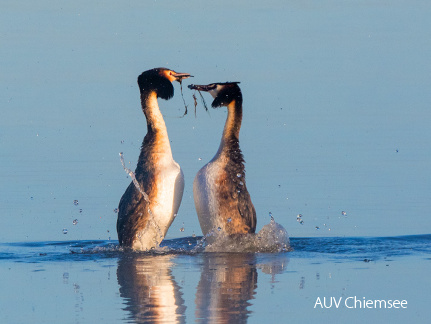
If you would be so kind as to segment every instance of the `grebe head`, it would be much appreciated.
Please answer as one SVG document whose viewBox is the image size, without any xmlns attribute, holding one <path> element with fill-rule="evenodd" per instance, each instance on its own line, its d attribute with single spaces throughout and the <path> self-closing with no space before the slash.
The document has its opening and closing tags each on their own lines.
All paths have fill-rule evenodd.
<svg viewBox="0 0 431 324">
<path fill-rule="evenodd" d="M 232 101 L 236 101 L 237 104 L 242 104 L 242 96 L 241 91 L 238 85 L 241 82 L 226 82 L 224 83 L 214 83 L 206 85 L 195 85 L 193 84 L 188 86 L 189 89 L 209 92 L 213 96 L 214 100 L 212 103 L 212 107 L 215 108 L 223 106 L 228 106 Z"/>
<path fill-rule="evenodd" d="M 173 81 L 177 81 L 181 83 L 182 80 L 192 76 L 187 73 L 179 73 L 169 69 L 163 68 L 156 68 L 143 72 L 138 78 L 138 83 L 141 93 L 149 93 L 154 90 L 157 94 L 157 97 L 168 100 L 173 97 L 174 93 L 174 89 L 172 83 Z"/>
</svg>

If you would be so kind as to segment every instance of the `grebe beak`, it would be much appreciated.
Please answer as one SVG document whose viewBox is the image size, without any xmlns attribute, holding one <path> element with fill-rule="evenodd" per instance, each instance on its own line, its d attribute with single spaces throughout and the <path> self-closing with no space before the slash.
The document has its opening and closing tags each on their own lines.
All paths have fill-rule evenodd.
<svg viewBox="0 0 431 324">
<path fill-rule="evenodd" d="M 209 91 L 214 89 L 215 88 L 214 84 L 206 85 L 198 85 L 190 84 L 192 85 L 188 85 L 188 88 L 192 90 L 203 91 Z"/>
<path fill-rule="evenodd" d="M 193 77 L 193 76 L 187 73 L 179 73 L 172 71 L 171 70 L 171 75 L 176 79 L 174 80 L 180 82 L 184 79 L 191 77 Z"/>
</svg>

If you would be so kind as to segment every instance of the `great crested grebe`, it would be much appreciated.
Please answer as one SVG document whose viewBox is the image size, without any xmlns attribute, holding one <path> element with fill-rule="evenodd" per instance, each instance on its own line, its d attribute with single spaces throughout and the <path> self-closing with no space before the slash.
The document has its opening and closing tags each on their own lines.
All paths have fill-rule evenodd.
<svg viewBox="0 0 431 324">
<path fill-rule="evenodd" d="M 143 72 L 138 78 L 138 82 L 140 93 L 142 108 L 147 121 L 147 133 L 143 141 L 139 158 L 135 172 L 135 177 L 140 189 L 132 182 L 128 187 L 119 202 L 117 226 L 118 237 L 120 246 L 127 247 L 137 250 L 148 250 L 158 246 L 166 234 L 178 211 L 182 198 L 184 187 L 184 176 L 179 164 L 175 162 L 173 158 L 165 122 L 159 108 L 157 98 L 161 98 L 167 100 L 173 97 L 174 93 L 173 81 L 180 81 L 192 75 L 185 73 L 178 73 L 172 70 L 164 68 L 156 68 Z"/>
<path fill-rule="evenodd" d="M 201 228 L 204 235 L 216 231 L 229 235 L 237 234 L 254 233 L 256 228 L 256 213 L 246 186 L 244 160 L 239 145 L 239 135 L 242 118 L 242 94 L 237 82 L 227 82 L 225 83 L 214 83 L 207 85 L 188 85 L 190 89 L 209 92 L 213 97 L 212 107 L 215 108 L 223 106 L 227 106 L 228 114 L 219 148 L 212 160 L 199 170 L 194 180 L 193 187 L 195 205 Z"/>
</svg>

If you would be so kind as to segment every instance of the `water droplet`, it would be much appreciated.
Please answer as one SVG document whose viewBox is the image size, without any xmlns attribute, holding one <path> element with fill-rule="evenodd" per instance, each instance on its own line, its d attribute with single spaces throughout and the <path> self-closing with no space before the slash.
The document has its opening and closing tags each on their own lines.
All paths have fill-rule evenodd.
<svg viewBox="0 0 431 324">
<path fill-rule="evenodd" d="M 177 216 L 176 212 L 173 216 L 175 219 Z"/>
<path fill-rule="evenodd" d="M 74 200 L 73 202 L 76 207 L 78 204 L 78 200 Z"/>
<path fill-rule="evenodd" d="M 297 220 L 302 226 L 304 222 L 302 219 L 302 214 L 298 214 L 297 216 Z"/>
<path fill-rule="evenodd" d="M 119 211 L 118 207 L 117 209 L 116 207 L 113 211 L 115 212 L 113 213 L 118 213 Z"/>
<path fill-rule="evenodd" d="M 77 225 L 78 223 L 78 219 L 74 219 L 72 223 L 73 225 Z"/>
<path fill-rule="evenodd" d="M 192 237 L 196 237 L 196 235 L 193 231 Z"/>
<path fill-rule="evenodd" d="M 181 227 L 180 230 L 180 232 L 184 232 L 185 228 L 183 227 Z"/>
<path fill-rule="evenodd" d="M 240 180 L 239 185 L 243 186 L 245 184 L 241 181 Z"/>
<path fill-rule="evenodd" d="M 79 209 L 79 213 L 82 213 L 82 209 Z"/>
<path fill-rule="evenodd" d="M 274 218 L 271 211 L 270 213 L 269 211 L 270 221 L 274 221 Z"/>
<path fill-rule="evenodd" d="M 35 199 L 33 198 L 35 197 L 30 197 L 31 200 Z"/>
<path fill-rule="evenodd" d="M 229 217 L 228 219 L 227 219 L 228 224 L 229 223 L 233 220 Z"/>
<path fill-rule="evenodd" d="M 62 231 L 64 233 L 62 234 L 67 234 L 68 232 L 69 231 L 65 228 L 64 227 Z"/>
<path fill-rule="evenodd" d="M 121 140 L 121 144 L 125 143 L 124 142 L 124 140 Z"/>
<path fill-rule="evenodd" d="M 344 216 L 347 216 L 347 213 L 344 211 L 343 211 L 340 213 Z"/>
<path fill-rule="evenodd" d="M 202 158 L 199 157 L 198 160 L 201 161 L 202 161 Z"/>
<path fill-rule="evenodd" d="M 321 228 L 318 226 L 316 226 L 315 229 L 318 230 Z"/>
<path fill-rule="evenodd" d="M 243 175 L 239 173 L 238 172 L 236 176 L 239 178 L 243 177 L 241 176 Z"/>
<path fill-rule="evenodd" d="M 221 231 L 221 227 L 218 227 L 217 230 L 220 231 Z"/>
</svg>

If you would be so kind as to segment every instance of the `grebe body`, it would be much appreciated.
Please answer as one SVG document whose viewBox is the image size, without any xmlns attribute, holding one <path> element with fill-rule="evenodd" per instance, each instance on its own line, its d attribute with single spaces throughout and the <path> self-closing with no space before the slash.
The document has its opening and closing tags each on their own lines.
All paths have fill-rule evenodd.
<svg viewBox="0 0 431 324">
<path fill-rule="evenodd" d="M 216 231 L 229 235 L 254 233 L 256 226 L 256 213 L 246 186 L 244 162 L 243 156 L 239 146 L 239 134 L 242 118 L 242 93 L 236 81 L 226 83 L 217 83 L 206 85 L 189 85 L 190 89 L 209 92 L 215 98 L 211 106 L 215 107 L 227 106 L 228 114 L 219 148 L 213 159 L 198 172 L 194 180 L 193 187 L 195 206 L 202 231 L 204 235 Z"/>
<path fill-rule="evenodd" d="M 135 172 L 136 184 L 132 182 L 127 188 L 120 201 L 118 210 L 117 230 L 120 246 L 131 248 L 135 250 L 148 250 L 158 246 L 165 236 L 177 213 L 181 202 L 184 188 L 184 176 L 179 164 L 174 161 L 165 123 L 158 104 L 158 97 L 167 100 L 174 95 L 173 81 L 179 81 L 190 76 L 189 74 L 176 72 L 165 68 L 157 68 L 142 73 L 138 78 L 138 83 L 140 91 L 142 108 L 147 121 L 147 133 L 143 141 L 140 154 Z"/>
</svg>

